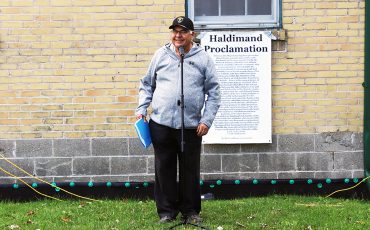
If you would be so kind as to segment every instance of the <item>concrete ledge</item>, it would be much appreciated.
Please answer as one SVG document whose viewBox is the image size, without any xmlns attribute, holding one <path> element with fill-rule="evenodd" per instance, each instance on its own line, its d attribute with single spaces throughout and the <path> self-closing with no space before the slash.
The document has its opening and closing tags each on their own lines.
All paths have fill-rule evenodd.
<svg viewBox="0 0 370 230">
<path fill-rule="evenodd" d="M 362 133 L 342 132 L 333 133 L 307 134 L 273 135 L 273 144 L 229 144 L 202 145 L 201 170 L 202 179 L 249 179 L 253 178 L 262 179 L 337 178 L 360 178 L 364 176 L 364 166 Z M 41 139 L 19 140 L 0 140 L 0 152 L 10 160 L 33 175 L 53 181 L 126 181 L 130 180 L 141 181 L 154 180 L 154 151 L 152 146 L 146 150 L 136 138 L 87 138 L 85 139 Z M 29 181 L 35 180 L 25 175 L 4 160 L 0 160 L 0 167 Z M 4 173 L 0 171 L 0 184 L 4 181 L 13 181 L 13 179 Z"/>
</svg>

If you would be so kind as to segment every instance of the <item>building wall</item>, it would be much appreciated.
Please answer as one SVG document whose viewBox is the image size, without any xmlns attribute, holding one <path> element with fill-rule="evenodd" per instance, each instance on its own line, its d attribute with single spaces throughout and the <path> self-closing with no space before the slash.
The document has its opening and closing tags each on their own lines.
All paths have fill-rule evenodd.
<svg viewBox="0 0 370 230">
<path fill-rule="evenodd" d="M 0 153 L 35 175 L 57 181 L 100 181 L 153 180 L 153 149 L 144 150 L 137 141 L 133 126 L 139 79 L 143 75 L 155 50 L 169 41 L 168 27 L 175 16 L 184 15 L 184 0 L 8 0 L 2 0 L 0 7 Z M 364 0 L 333 0 L 282 0 L 283 28 L 277 30 L 278 40 L 273 42 L 274 49 L 272 56 L 273 143 L 257 145 L 204 145 L 202 157 L 202 175 L 204 179 L 229 178 L 338 178 L 363 176 L 363 154 L 362 137 L 363 115 L 364 25 Z M 22 177 L 27 177 L 5 161 L 0 158 L 0 167 Z M 0 171 L 1 182 L 12 183 L 15 179 Z"/>
</svg>

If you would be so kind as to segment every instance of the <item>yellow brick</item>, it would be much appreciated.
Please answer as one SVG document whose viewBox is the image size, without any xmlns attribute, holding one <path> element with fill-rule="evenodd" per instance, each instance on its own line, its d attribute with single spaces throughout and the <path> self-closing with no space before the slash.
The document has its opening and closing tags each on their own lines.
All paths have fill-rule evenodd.
<svg viewBox="0 0 370 230">
<path fill-rule="evenodd" d="M 338 36 L 353 37 L 359 36 L 359 32 L 355 30 L 339 30 L 337 33 Z"/>
<path fill-rule="evenodd" d="M 284 127 L 273 127 L 273 133 L 286 134 L 290 134 L 295 132 L 295 128 L 293 127 L 288 127 L 282 126 Z"/>
<path fill-rule="evenodd" d="M 42 132 L 41 135 L 42 138 L 62 138 L 63 136 L 63 134 L 62 133 L 54 132 Z"/>
<path fill-rule="evenodd" d="M 297 64 L 302 65 L 312 65 L 317 63 L 317 59 L 315 58 L 306 58 L 302 59 L 297 59 Z"/>
<path fill-rule="evenodd" d="M 317 86 L 316 87 L 317 91 L 323 91 L 328 92 L 337 91 L 336 88 L 336 86 L 334 85 L 319 85 Z"/>
<path fill-rule="evenodd" d="M 85 76 L 85 82 L 104 82 L 106 81 L 105 77 L 101 76 Z"/>
<path fill-rule="evenodd" d="M 75 127 L 74 125 L 74 130 L 77 131 L 83 131 L 90 130 L 94 130 L 94 126 L 92 125 L 76 125 Z"/>
<path fill-rule="evenodd" d="M 70 89 L 71 87 L 70 83 L 53 83 L 51 84 L 50 85 L 50 89 L 55 90 Z"/>
<path fill-rule="evenodd" d="M 92 124 L 97 123 L 103 123 L 104 121 L 103 119 L 99 118 L 67 118 L 66 120 L 66 124 L 85 124 L 94 123 Z"/>
<path fill-rule="evenodd" d="M 338 119 L 338 113 L 318 113 L 317 116 L 317 118 L 324 120 L 333 119 Z"/>
<path fill-rule="evenodd" d="M 41 133 L 22 133 L 21 136 L 23 139 L 32 139 L 39 138 L 43 137 L 41 135 Z"/>
<path fill-rule="evenodd" d="M 335 30 L 333 30 L 323 31 L 322 30 L 317 32 L 317 36 L 322 37 L 336 37 L 338 36 L 338 32 Z"/>
<path fill-rule="evenodd" d="M 326 12 L 326 14 L 330 16 L 330 15 L 334 15 L 338 16 L 347 15 L 347 9 L 328 9 Z"/>
<path fill-rule="evenodd" d="M 111 6 L 115 4 L 115 0 L 100 0 L 94 3 L 98 6 Z"/>
<path fill-rule="evenodd" d="M 67 111 L 55 111 L 57 112 L 53 112 L 52 115 L 54 117 L 71 117 L 73 116 L 73 112 Z"/>
<path fill-rule="evenodd" d="M 304 107 L 295 106 L 293 107 L 286 107 L 285 109 L 285 113 L 291 113 L 295 114 L 296 113 L 303 113 L 304 111 Z"/>
<path fill-rule="evenodd" d="M 310 127 L 318 127 L 326 125 L 326 124 L 325 120 L 319 119 L 317 120 L 312 120 L 306 121 L 306 125 Z"/>
<path fill-rule="evenodd" d="M 320 84 L 321 85 L 326 83 L 325 79 L 321 78 L 313 78 L 309 79 L 305 79 L 305 84 L 310 85 L 316 85 Z"/>
<path fill-rule="evenodd" d="M 320 59 L 320 63 L 323 64 L 331 64 L 335 63 L 334 64 L 338 63 L 338 58 L 334 57 L 336 58 L 326 58 Z"/>
<path fill-rule="evenodd" d="M 113 130 L 115 129 L 115 125 L 109 124 L 104 124 L 100 125 L 96 125 L 95 128 L 97 130 Z"/>
<path fill-rule="evenodd" d="M 83 133 L 81 132 L 66 132 L 64 135 L 65 138 L 82 138 L 87 136 Z"/>
<path fill-rule="evenodd" d="M 22 119 L 21 121 L 20 119 L 20 124 L 25 125 L 29 125 L 42 124 L 42 119 Z"/>
<path fill-rule="evenodd" d="M 77 117 L 93 117 L 94 115 L 94 111 L 78 111 L 74 113 L 74 116 Z"/>
<path fill-rule="evenodd" d="M 325 108 L 325 111 L 330 112 L 347 112 L 347 106 L 340 106 L 336 105 L 338 106 L 332 105 L 334 106 L 329 106 Z"/>
<path fill-rule="evenodd" d="M 303 120 L 295 120 L 293 121 L 285 121 L 284 124 L 286 127 L 294 127 L 305 126 L 305 122 L 307 121 Z"/>
<path fill-rule="evenodd" d="M 115 99 L 110 97 L 99 97 L 95 99 L 94 102 L 99 103 L 111 103 L 115 102 Z"/>
<path fill-rule="evenodd" d="M 362 84 L 364 79 L 364 78 L 361 74 L 359 77 L 351 78 L 347 79 L 347 83 L 350 84 Z M 360 91 L 362 91 L 361 89 Z"/>
<path fill-rule="evenodd" d="M 124 137 L 122 136 L 127 137 L 136 137 L 137 135 L 135 130 L 130 131 L 132 132 L 126 131 L 121 131 L 117 130 L 119 131 L 107 131 L 106 133 L 106 137 Z"/>
<path fill-rule="evenodd" d="M 363 18 L 365 14 L 364 8 L 360 8 L 358 9 L 349 9 L 348 11 L 348 15 L 354 15 L 359 16 L 359 21 L 362 21 L 363 22 L 362 16 Z"/>
<path fill-rule="evenodd" d="M 136 0 L 116 0 L 116 4 L 119 5 L 125 5 L 123 6 L 130 5 L 134 5 L 136 4 Z"/>
<path fill-rule="evenodd" d="M 321 65 L 317 64 L 315 65 L 311 65 L 307 66 L 307 70 L 310 71 L 325 71 L 334 70 L 336 69 L 331 69 L 332 65 Z"/>
<path fill-rule="evenodd" d="M 316 92 L 316 86 L 297 86 L 296 89 L 297 92 Z"/>
<path fill-rule="evenodd" d="M 64 131 L 62 132 L 69 131 L 73 131 L 73 126 L 69 125 L 59 125 L 55 124 L 57 125 L 53 125 L 53 131 Z"/>
<path fill-rule="evenodd" d="M 304 25 L 304 29 L 309 30 L 323 30 L 327 29 L 327 28 L 326 24 L 320 23 L 307 23 Z"/>
<path fill-rule="evenodd" d="M 306 10 L 305 11 L 305 15 L 310 16 L 322 16 L 324 15 L 324 11 L 323 10 L 315 9 L 308 9 Z M 303 15 L 302 13 L 301 15 Z"/>
<path fill-rule="evenodd" d="M 106 135 L 106 133 L 102 131 L 98 132 L 92 132 L 86 133 L 86 137 L 105 137 Z"/>
<path fill-rule="evenodd" d="M 327 119 L 327 124 L 330 126 L 335 126 L 333 125 L 338 126 L 343 126 L 347 125 L 347 122 L 345 120 L 341 120 L 337 119 L 338 120 L 333 119 L 329 119 L 328 121 Z"/>
<path fill-rule="evenodd" d="M 340 8 L 350 9 L 353 8 L 358 8 L 358 2 L 337 2 L 337 6 L 335 7 Z"/>
<path fill-rule="evenodd" d="M 297 73 L 291 72 L 274 72 L 273 75 L 274 78 L 295 78 L 297 75 Z"/>
<path fill-rule="evenodd" d="M 334 100 L 330 100 L 325 99 L 321 100 L 317 100 L 316 103 L 317 106 L 329 106 L 336 105 L 337 103 L 335 99 Z"/>
<path fill-rule="evenodd" d="M 41 118 L 50 117 L 50 113 L 48 112 L 32 112 L 31 114 L 31 118 Z"/>
<path fill-rule="evenodd" d="M 326 82 L 328 85 L 333 84 L 344 84 L 346 83 L 346 79 L 344 78 L 329 78 L 325 80 L 327 81 Z"/>
<path fill-rule="evenodd" d="M 294 106 L 294 101 L 292 100 L 281 100 L 279 101 L 275 101 L 274 100 L 273 105 L 278 107 L 282 106 L 283 107 L 290 106 Z"/>
<path fill-rule="evenodd" d="M 354 77 L 358 76 L 358 73 L 353 71 L 338 71 L 337 73 L 337 77 Z"/>
<path fill-rule="evenodd" d="M 317 76 L 320 78 L 332 78 L 337 76 L 337 72 L 333 71 L 321 71 L 317 73 Z"/>
<path fill-rule="evenodd" d="M 153 0 L 137 0 L 137 4 L 140 5 L 153 5 Z"/>
<path fill-rule="evenodd" d="M 4 6 L 3 7 L 7 6 L 7 7 L 11 6 L 11 1 L 1 1 L 0 4 L 0 6 Z"/>
<path fill-rule="evenodd" d="M 319 23 L 336 23 L 337 21 L 337 17 L 335 16 L 326 16 L 324 17 L 320 17 L 316 18 L 316 22 Z"/>
</svg>

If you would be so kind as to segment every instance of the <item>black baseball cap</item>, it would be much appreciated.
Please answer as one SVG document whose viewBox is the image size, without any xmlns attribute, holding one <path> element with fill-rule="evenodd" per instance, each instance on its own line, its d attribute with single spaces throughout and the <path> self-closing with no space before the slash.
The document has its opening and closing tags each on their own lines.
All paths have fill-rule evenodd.
<svg viewBox="0 0 370 230">
<path fill-rule="evenodd" d="M 172 25 L 168 28 L 170 29 L 174 29 L 176 25 L 177 26 L 180 26 L 188 30 L 194 31 L 194 25 L 191 19 L 188 18 L 183 16 L 180 16 L 174 19 Z"/>
</svg>

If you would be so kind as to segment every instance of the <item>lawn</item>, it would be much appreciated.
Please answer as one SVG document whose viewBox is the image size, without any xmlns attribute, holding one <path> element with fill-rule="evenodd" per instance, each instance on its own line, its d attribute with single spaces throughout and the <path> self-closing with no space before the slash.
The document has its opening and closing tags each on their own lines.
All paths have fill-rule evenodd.
<svg viewBox="0 0 370 230">
<path fill-rule="evenodd" d="M 370 202 L 366 200 L 326 198 L 314 196 L 293 196 L 273 195 L 262 197 L 254 197 L 231 200 L 209 200 L 203 201 L 203 210 L 201 215 L 204 219 L 203 225 L 210 229 L 288 229 L 370 229 Z M 155 203 L 151 200 L 130 200 L 126 199 L 105 200 L 94 202 L 79 200 L 68 200 L 58 201 L 45 199 L 31 202 L 16 202 L 0 201 L 0 229 L 30 229 L 34 230 L 63 229 L 100 229 L 104 230 L 147 229 L 167 229 L 178 222 L 163 225 L 158 223 L 158 218 L 155 211 Z M 189 226 L 175 229 L 197 229 Z"/>
</svg>

